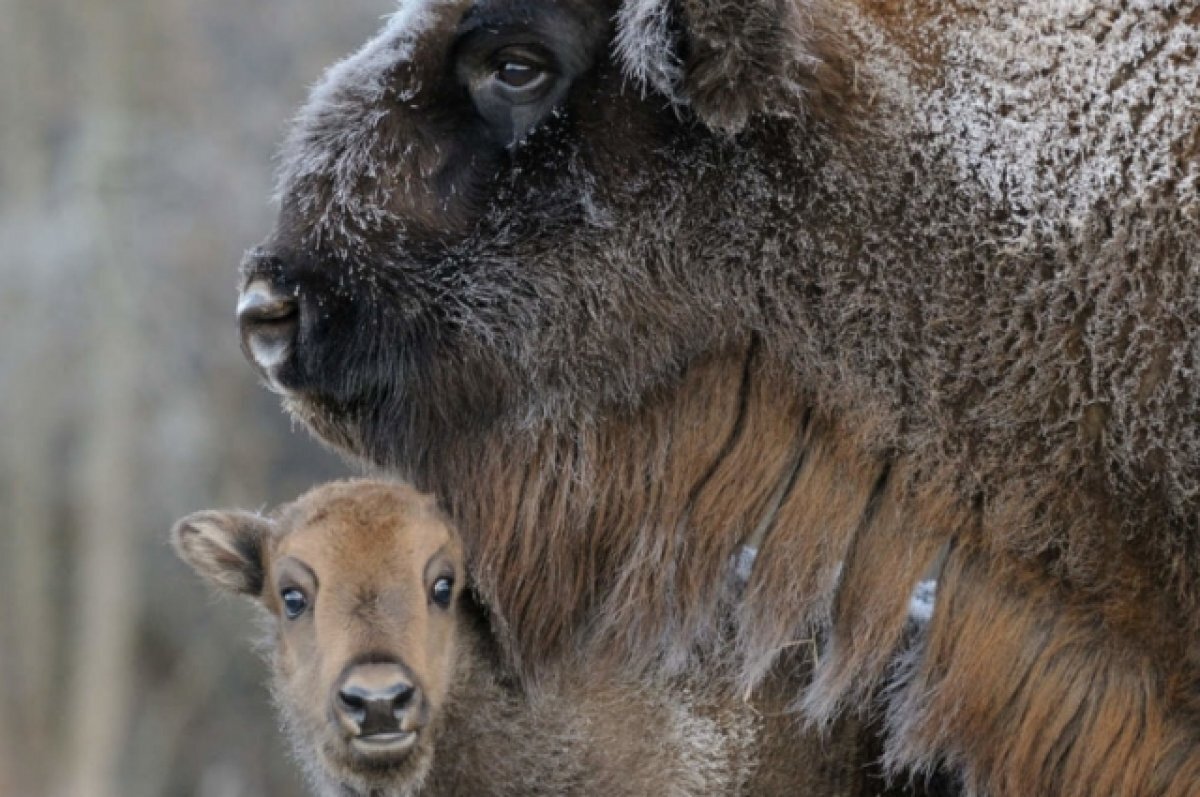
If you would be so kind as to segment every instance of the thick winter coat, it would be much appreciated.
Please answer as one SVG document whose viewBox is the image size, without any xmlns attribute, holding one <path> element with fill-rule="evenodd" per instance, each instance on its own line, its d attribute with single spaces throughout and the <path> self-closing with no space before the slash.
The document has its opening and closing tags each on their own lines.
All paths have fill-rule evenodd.
<svg viewBox="0 0 1200 797">
<path fill-rule="evenodd" d="M 683 671 L 732 628 L 746 685 L 756 684 L 791 642 L 828 630 L 830 642 L 803 702 L 812 717 L 829 719 L 888 681 L 892 762 L 951 762 L 975 791 L 996 797 L 1195 794 L 1200 779 L 1200 8 L 1195 1 L 753 0 L 406 0 L 376 38 L 328 73 L 298 117 L 282 155 L 279 228 L 245 263 L 240 317 L 247 352 L 290 409 L 327 442 L 442 495 L 460 530 L 506 649 L 527 676 L 579 648 L 652 672 Z M 913 586 L 949 544 L 929 635 L 891 669 Z M 761 548 L 745 591 L 728 590 L 723 576 L 730 557 L 747 543 Z"/>
</svg>

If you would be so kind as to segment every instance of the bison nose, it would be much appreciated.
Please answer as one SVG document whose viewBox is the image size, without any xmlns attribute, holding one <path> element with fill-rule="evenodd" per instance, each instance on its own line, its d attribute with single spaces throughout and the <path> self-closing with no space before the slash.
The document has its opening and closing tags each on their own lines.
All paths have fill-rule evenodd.
<svg viewBox="0 0 1200 797">
<path fill-rule="evenodd" d="M 297 304 L 293 298 L 277 294 L 265 280 L 256 280 L 248 285 L 239 298 L 237 310 L 239 321 L 244 324 L 269 323 L 283 320 L 295 314 Z"/>
<path fill-rule="evenodd" d="M 245 353 L 270 381 L 275 382 L 278 376 L 277 371 L 287 361 L 293 350 L 299 325 L 299 307 L 295 297 L 284 294 L 265 279 L 254 279 L 247 284 L 241 293 L 237 307 L 237 316 Z"/>
<path fill-rule="evenodd" d="M 334 702 L 335 713 L 340 724 L 351 736 L 368 737 L 414 730 L 412 720 L 405 722 L 417 699 L 417 689 L 405 675 L 402 668 L 395 664 L 371 664 L 357 667 L 349 672 L 337 690 Z"/>
</svg>

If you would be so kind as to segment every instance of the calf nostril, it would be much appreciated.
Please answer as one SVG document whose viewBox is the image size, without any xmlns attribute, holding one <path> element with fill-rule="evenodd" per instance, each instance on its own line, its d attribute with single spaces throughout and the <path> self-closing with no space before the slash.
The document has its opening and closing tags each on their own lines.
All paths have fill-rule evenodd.
<svg viewBox="0 0 1200 797">
<path fill-rule="evenodd" d="M 349 683 L 338 690 L 336 697 L 337 711 L 348 730 L 355 735 L 365 737 L 379 734 L 396 732 L 401 726 L 416 691 L 414 686 L 404 681 L 397 681 L 382 687 L 372 688 L 359 683 Z"/>
<path fill-rule="evenodd" d="M 357 690 L 339 690 L 337 697 L 338 708 L 342 714 L 360 728 L 365 722 L 367 715 L 367 700 L 363 694 Z"/>
<path fill-rule="evenodd" d="M 415 691 L 413 686 L 406 684 L 402 684 L 393 697 L 391 702 L 393 713 L 399 713 L 406 709 L 412 701 Z"/>
</svg>

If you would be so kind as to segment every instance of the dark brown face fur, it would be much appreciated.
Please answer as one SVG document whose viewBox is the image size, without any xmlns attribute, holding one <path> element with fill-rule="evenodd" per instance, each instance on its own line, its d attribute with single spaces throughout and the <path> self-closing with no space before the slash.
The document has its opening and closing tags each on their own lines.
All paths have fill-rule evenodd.
<svg viewBox="0 0 1200 797">
<path fill-rule="evenodd" d="M 335 784 L 353 794 L 397 793 L 420 782 L 430 767 L 443 706 L 457 674 L 458 586 L 465 581 L 460 541 L 428 497 L 401 485 L 353 481 L 323 486 L 281 509 L 274 519 L 232 512 L 205 512 L 179 522 L 173 536 L 183 558 L 212 583 L 254 596 L 273 617 L 273 690 L 300 755 L 316 784 Z"/>
<path fill-rule="evenodd" d="M 283 207 L 278 231 L 243 266 L 245 285 L 261 280 L 298 300 L 295 339 L 284 360 L 266 374 L 302 414 L 354 448 L 364 444 L 378 457 L 391 459 L 392 435 L 381 428 L 368 444 L 357 425 L 376 413 L 409 425 L 439 418 L 455 423 L 489 422 L 501 408 L 499 384 L 514 370 L 479 340 L 504 317 L 532 306 L 535 278 L 524 242 L 539 236 L 537 227 L 587 226 L 578 177 L 564 179 L 557 166 L 574 149 L 584 169 L 601 153 L 580 153 L 571 129 L 594 102 L 606 68 L 596 60 L 609 36 L 608 11 L 581 3 L 514 3 L 418 2 L 399 15 L 379 39 L 329 77 L 297 125 L 287 147 L 281 189 Z M 529 81 L 519 70 L 533 74 L 534 88 L 504 85 L 504 80 Z"/>
<path fill-rule="evenodd" d="M 351 453 L 407 470 L 418 463 L 428 441 L 466 430 L 521 426 L 537 420 L 636 400 L 650 385 L 671 377 L 699 351 L 723 344 L 737 307 L 706 290 L 715 261 L 693 262 L 697 252 L 754 245 L 745 231 L 720 226 L 718 210 L 700 194 L 714 163 L 738 156 L 724 141 L 669 98 L 632 78 L 614 47 L 616 4 L 582 0 L 420 0 L 409 3 L 373 42 L 331 71 L 300 115 L 282 155 L 279 228 L 242 266 L 245 296 L 268 295 L 287 311 L 242 314 L 247 353 L 293 410 L 327 439 Z M 761 165 L 748 164 L 747 186 L 722 186 L 725 175 L 711 177 L 729 202 L 771 200 Z M 706 226 L 707 233 L 676 250 L 674 239 Z M 770 86 L 736 85 L 739 103 Z M 654 54 L 672 64 L 683 52 Z"/>
</svg>

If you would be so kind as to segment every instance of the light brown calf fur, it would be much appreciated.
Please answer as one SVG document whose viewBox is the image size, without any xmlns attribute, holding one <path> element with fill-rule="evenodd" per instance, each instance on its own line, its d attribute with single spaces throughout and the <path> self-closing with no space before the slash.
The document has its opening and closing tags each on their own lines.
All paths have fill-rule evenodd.
<svg viewBox="0 0 1200 797">
<path fill-rule="evenodd" d="M 321 486 L 269 517 L 233 511 L 203 511 L 177 522 L 171 537 L 180 556 L 214 586 L 253 598 L 274 617 L 272 660 L 274 691 L 300 759 L 320 794 L 359 797 L 503 795 L 521 796 L 772 795 L 799 797 L 868 797 L 919 793 L 885 786 L 872 772 L 879 745 L 866 728 L 845 720 L 824 734 L 802 730 L 786 707 L 809 676 L 809 646 L 798 647 L 775 668 L 752 699 L 736 696 L 717 666 L 670 681 L 638 683 L 598 674 L 582 660 L 526 690 L 504 664 L 483 612 L 468 596 L 460 539 L 430 498 L 402 484 L 360 481 Z M 345 726 L 338 703 L 349 682 L 379 684 L 381 668 L 416 689 L 396 712 L 401 715 L 392 734 L 365 734 L 365 720 Z M 443 608 L 429 592 L 439 578 L 451 579 L 451 597 Z M 283 600 L 299 590 L 308 606 L 290 620 Z"/>
</svg>

